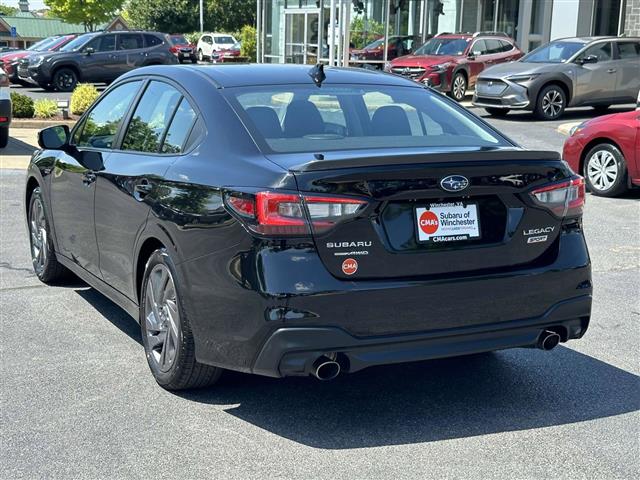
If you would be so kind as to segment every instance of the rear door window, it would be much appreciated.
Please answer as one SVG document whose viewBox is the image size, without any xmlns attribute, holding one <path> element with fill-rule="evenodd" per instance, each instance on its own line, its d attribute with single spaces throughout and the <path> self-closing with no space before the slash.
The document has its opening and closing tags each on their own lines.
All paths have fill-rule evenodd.
<svg viewBox="0 0 640 480">
<path fill-rule="evenodd" d="M 128 110 L 142 82 L 140 81 L 135 81 L 120 85 L 109 92 L 101 99 L 85 118 L 82 125 L 75 131 L 72 143 L 79 147 L 88 147 L 106 149 L 111 149 L 117 132 L 121 122 Z"/>
<path fill-rule="evenodd" d="M 187 100 L 183 98 L 176 111 L 166 134 L 161 150 L 162 153 L 172 153 L 176 154 L 184 151 L 187 138 L 192 129 L 194 123 L 197 117 L 196 113 Z"/>
<path fill-rule="evenodd" d="M 502 45 L 500 41 L 496 39 L 487 39 L 486 38 L 485 43 L 487 47 L 487 54 L 496 54 L 501 52 L 502 50 Z"/>
<path fill-rule="evenodd" d="M 158 152 L 162 143 L 166 129 L 182 97 L 181 93 L 170 85 L 157 81 L 152 81 L 148 85 L 137 106 L 127 128 L 122 144 L 122 150 L 127 150 L 143 152 Z"/>
<path fill-rule="evenodd" d="M 619 58 L 622 59 L 638 59 L 640 56 L 640 42 L 617 42 Z"/>
<path fill-rule="evenodd" d="M 143 48 L 143 39 L 141 34 L 122 33 L 118 35 L 118 50 L 130 50 L 139 49 Z"/>
<path fill-rule="evenodd" d="M 144 36 L 147 49 L 149 47 L 160 45 L 164 42 L 160 39 L 160 38 L 154 35 L 149 34 L 145 34 Z"/>
</svg>

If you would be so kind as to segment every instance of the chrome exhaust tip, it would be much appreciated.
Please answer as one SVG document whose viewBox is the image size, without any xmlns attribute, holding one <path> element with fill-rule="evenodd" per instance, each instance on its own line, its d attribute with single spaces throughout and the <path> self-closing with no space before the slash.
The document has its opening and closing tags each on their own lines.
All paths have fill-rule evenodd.
<svg viewBox="0 0 640 480">
<path fill-rule="evenodd" d="M 312 370 L 312 375 L 318 379 L 324 381 L 335 379 L 340 373 L 341 367 L 339 363 L 325 356 L 320 357 L 314 362 Z"/>
<path fill-rule="evenodd" d="M 538 345 L 537 343 L 538 348 L 544 350 L 548 351 L 554 348 L 559 344 L 561 339 L 559 334 L 553 331 L 545 330 L 541 334 L 538 340 Z"/>
</svg>

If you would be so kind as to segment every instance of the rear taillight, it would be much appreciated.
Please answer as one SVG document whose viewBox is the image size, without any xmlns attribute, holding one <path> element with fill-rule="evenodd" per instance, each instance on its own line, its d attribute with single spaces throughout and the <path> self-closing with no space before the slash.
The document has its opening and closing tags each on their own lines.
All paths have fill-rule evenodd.
<svg viewBox="0 0 640 480">
<path fill-rule="evenodd" d="M 562 182 L 556 183 L 535 189 L 531 193 L 536 203 L 547 208 L 559 217 L 567 217 L 578 216 L 582 214 L 585 201 L 585 185 L 584 178 L 579 176 L 575 176 L 570 179 Z"/>
<path fill-rule="evenodd" d="M 353 217 L 357 213 L 366 206 L 366 202 L 358 199 L 349 198 L 306 195 L 268 191 L 252 194 L 230 193 L 225 196 L 225 203 L 230 210 L 235 213 L 248 229 L 261 235 L 272 236 L 305 236 L 311 233 L 323 233 L 329 230 L 339 223 Z"/>
<path fill-rule="evenodd" d="M 169 48 L 171 52 L 175 54 L 176 53 L 178 53 L 178 48 L 176 46 L 172 46 Z"/>
</svg>

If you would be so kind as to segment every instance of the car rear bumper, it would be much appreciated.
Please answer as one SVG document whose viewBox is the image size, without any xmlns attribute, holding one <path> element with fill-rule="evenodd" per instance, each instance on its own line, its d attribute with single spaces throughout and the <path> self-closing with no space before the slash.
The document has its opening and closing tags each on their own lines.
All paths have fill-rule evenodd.
<svg viewBox="0 0 640 480">
<path fill-rule="evenodd" d="M 351 335 L 337 327 L 321 328 L 280 328 L 270 336 L 259 353 L 252 369 L 253 373 L 275 377 L 311 375 L 315 361 L 322 356 L 336 357 L 345 372 L 355 372 L 371 366 L 435 359 L 520 347 L 535 347 L 544 331 L 551 330 L 560 334 L 562 341 L 582 337 L 588 328 L 591 306 L 591 295 L 585 295 L 555 304 L 542 317 L 472 327 L 444 330 L 410 335 L 367 338 L 359 338 Z"/>
<path fill-rule="evenodd" d="M 583 334 L 589 319 L 592 292 L 590 261 L 582 231 L 561 233 L 554 248 L 554 259 L 526 267 L 511 267 L 493 272 L 480 272 L 465 276 L 444 276 L 387 280 L 339 280 L 327 271 L 314 248 L 304 249 L 267 246 L 256 249 L 249 244 L 233 250 L 243 252 L 230 259 L 227 251 L 183 263 L 178 268 L 184 289 L 196 345 L 196 356 L 200 362 L 226 368 L 275 376 L 300 374 L 301 362 L 306 366 L 318 352 L 341 352 L 351 359 L 351 371 L 373 365 L 459 355 L 480 351 L 534 345 L 542 329 L 551 326 L 566 328 L 566 339 L 577 338 Z"/>
</svg>

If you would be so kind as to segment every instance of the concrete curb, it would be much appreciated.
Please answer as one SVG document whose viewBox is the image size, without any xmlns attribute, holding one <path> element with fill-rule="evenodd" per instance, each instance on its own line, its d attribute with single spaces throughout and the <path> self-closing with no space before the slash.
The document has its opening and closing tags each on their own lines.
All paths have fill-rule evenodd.
<svg viewBox="0 0 640 480">
<path fill-rule="evenodd" d="M 46 128 L 51 126 L 60 125 L 68 125 L 70 128 L 74 126 L 77 120 L 49 120 L 27 119 L 19 119 L 13 118 L 9 129 L 17 128 L 40 129 Z"/>
<path fill-rule="evenodd" d="M 570 136 L 570 131 L 573 127 L 578 125 L 583 122 L 570 122 L 568 123 L 562 124 L 557 127 L 557 131 L 562 134 L 566 136 Z"/>
</svg>

